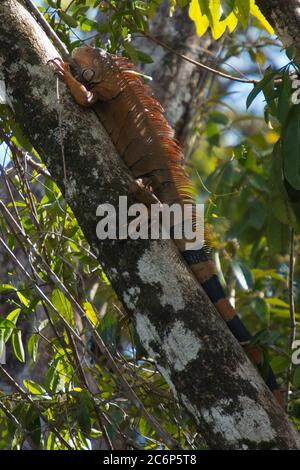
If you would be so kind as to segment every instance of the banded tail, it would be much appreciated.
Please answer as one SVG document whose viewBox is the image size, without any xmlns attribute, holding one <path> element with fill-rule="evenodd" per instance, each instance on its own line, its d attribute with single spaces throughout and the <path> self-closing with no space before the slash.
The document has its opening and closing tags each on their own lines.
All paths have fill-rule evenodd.
<svg viewBox="0 0 300 470">
<path fill-rule="evenodd" d="M 226 323 L 229 329 L 245 350 L 247 354 L 255 364 L 260 371 L 263 367 L 263 354 L 260 345 L 251 345 L 252 336 L 241 320 L 235 310 L 230 303 L 216 273 L 215 263 L 209 257 L 205 248 L 196 251 L 192 250 L 182 252 L 183 257 L 191 269 L 198 281 L 217 310 L 222 318 Z M 268 364 L 265 374 L 265 382 L 279 403 L 283 406 L 283 394 L 279 387 L 274 374 L 270 366 Z"/>
</svg>

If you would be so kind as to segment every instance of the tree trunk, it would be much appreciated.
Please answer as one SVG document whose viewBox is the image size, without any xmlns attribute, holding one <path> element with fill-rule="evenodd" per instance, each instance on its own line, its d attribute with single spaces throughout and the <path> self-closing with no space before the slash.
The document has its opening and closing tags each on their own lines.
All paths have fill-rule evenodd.
<svg viewBox="0 0 300 470">
<path fill-rule="evenodd" d="M 207 75 L 206 71 L 179 57 L 147 38 L 140 37 L 134 39 L 133 43 L 136 47 L 149 54 L 153 59 L 153 63 L 144 65 L 142 70 L 153 78 L 152 84 L 155 94 L 165 110 L 167 119 L 175 131 L 176 136 L 183 146 L 186 154 L 190 152 L 191 140 L 195 138 L 194 125 L 195 115 L 199 116 L 201 112 L 201 99 L 203 103 L 203 93 Z M 218 43 L 212 40 L 210 35 L 206 34 L 200 39 L 195 30 L 195 25 L 188 17 L 188 6 L 183 9 L 176 8 L 173 16 L 169 18 L 170 1 L 164 0 L 158 9 L 157 14 L 151 22 L 150 27 L 151 36 L 163 42 L 178 52 L 187 56 L 194 60 L 207 64 L 210 57 L 209 52 L 219 49 Z"/>
<path fill-rule="evenodd" d="M 279 449 L 300 448 L 299 436 L 226 326 L 182 260 L 171 240 L 99 240 L 96 235 L 96 207 L 102 203 L 110 203 L 117 207 L 119 195 L 127 195 L 130 176 L 94 112 L 77 106 L 63 84 L 59 84 L 62 103 L 60 131 L 56 95 L 56 80 L 46 61 L 59 55 L 37 23 L 17 0 L 2 0 L 0 4 L 0 79 L 5 80 L 9 102 L 16 118 L 46 164 L 52 176 L 65 195 L 88 241 L 97 254 L 113 286 L 133 321 L 143 346 L 154 360 L 176 397 L 194 419 L 210 448 L 225 449 Z M 60 139 L 61 131 L 64 138 L 64 151 L 67 173 L 67 183 L 65 188 Z"/>
<path fill-rule="evenodd" d="M 288 47 L 292 45 L 296 48 L 297 56 L 299 59 L 300 57 L 300 0 L 255 0 L 262 12 L 273 27 L 283 43 L 284 47 Z"/>
</svg>

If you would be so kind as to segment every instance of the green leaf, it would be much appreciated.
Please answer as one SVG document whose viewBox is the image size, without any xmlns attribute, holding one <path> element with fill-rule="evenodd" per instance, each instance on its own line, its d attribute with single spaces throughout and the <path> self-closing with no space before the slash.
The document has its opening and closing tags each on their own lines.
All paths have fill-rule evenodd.
<svg viewBox="0 0 300 470">
<path fill-rule="evenodd" d="M 65 294 L 58 289 L 53 289 L 52 293 L 51 298 L 53 304 L 56 308 L 67 321 L 70 325 L 74 326 L 74 317 L 72 307 L 70 301 L 66 298 Z"/>
<path fill-rule="evenodd" d="M 257 230 L 261 230 L 264 225 L 266 218 L 267 213 L 266 208 L 261 204 L 256 204 L 258 203 L 254 204 L 250 207 L 249 221 L 248 219 L 249 224 Z"/>
<path fill-rule="evenodd" d="M 209 118 L 213 121 L 218 124 L 227 125 L 229 122 L 229 117 L 225 114 L 218 111 L 214 111 L 210 113 Z"/>
<path fill-rule="evenodd" d="M 244 0 L 237 3 L 238 11 L 238 15 L 237 13 L 238 19 L 241 23 L 244 29 L 246 29 L 248 25 L 250 13 L 250 0 Z"/>
<path fill-rule="evenodd" d="M 86 32 L 94 30 L 99 30 L 98 25 L 98 23 L 85 17 L 80 21 L 80 26 L 82 31 Z"/>
<path fill-rule="evenodd" d="M 15 329 L 16 327 L 15 323 L 16 323 L 19 312 L 20 314 L 20 309 L 16 309 L 8 315 L 11 318 L 1 318 L 0 316 L 0 357 L 5 363 L 5 344 L 8 340 Z"/>
<path fill-rule="evenodd" d="M 195 23 L 197 35 L 201 37 L 207 30 L 209 26 L 209 21 L 206 15 L 202 13 L 198 0 L 191 0 L 190 6 L 189 9 L 189 15 L 192 20 Z"/>
<path fill-rule="evenodd" d="M 143 436 L 149 436 L 151 433 L 151 427 L 146 419 L 145 419 L 141 417 L 139 421 L 138 427 L 139 431 L 139 433 Z"/>
<path fill-rule="evenodd" d="M 266 69 L 265 75 L 263 79 L 255 85 L 253 89 L 250 93 L 247 98 L 246 104 L 247 108 L 248 109 L 254 100 L 258 95 L 270 81 L 275 76 L 276 72 L 271 69 L 273 68 L 269 67 L 270 68 Z"/>
<path fill-rule="evenodd" d="M 34 406 L 35 405 L 30 404 L 28 407 L 25 417 L 24 423 L 25 429 L 29 432 L 32 439 L 39 448 L 41 437 L 41 422 L 39 414 L 37 410 Z"/>
<path fill-rule="evenodd" d="M 11 291 L 9 290 L 14 291 L 17 289 L 12 285 L 8 284 L 1 284 L 0 287 L 0 292 Z"/>
<path fill-rule="evenodd" d="M 24 427 L 25 429 L 26 415 L 29 408 L 29 404 L 24 401 L 20 401 L 13 409 L 12 412 L 13 414 Z M 14 426 L 11 422 L 10 425 L 11 429 L 11 433 L 15 432 L 14 431 Z"/>
<path fill-rule="evenodd" d="M 279 219 L 282 211 L 284 210 L 284 205 L 279 206 L 278 201 L 274 198 L 274 206 L 270 208 L 270 212 L 267 219 L 266 234 L 269 248 L 272 255 L 276 255 L 285 253 L 288 245 L 289 233 L 289 222 L 292 218 L 286 219 L 285 224 L 282 224 Z M 288 216 L 290 214 L 286 208 L 285 216 Z"/>
<path fill-rule="evenodd" d="M 273 28 L 262 13 L 257 5 L 256 6 L 255 0 L 250 0 L 250 11 L 251 15 L 257 19 L 265 30 L 270 34 L 272 35 L 274 34 L 274 30 Z"/>
<path fill-rule="evenodd" d="M 21 362 L 25 362 L 25 356 L 23 344 L 22 339 L 22 335 L 20 330 L 18 331 L 14 331 L 12 334 L 12 344 L 14 353 L 17 359 Z"/>
<path fill-rule="evenodd" d="M 138 59 L 142 62 L 146 64 L 154 63 L 152 57 L 148 54 L 142 51 L 138 50 L 137 51 Z"/>
<path fill-rule="evenodd" d="M 254 335 L 251 340 L 251 344 L 259 344 L 263 346 L 267 346 L 275 344 L 278 339 L 279 339 L 280 335 L 281 334 L 276 331 L 267 330 L 263 330 Z"/>
<path fill-rule="evenodd" d="M 176 5 L 176 0 L 169 0 L 170 2 L 170 16 L 172 17 L 174 13 Z"/>
<path fill-rule="evenodd" d="M 34 334 L 29 338 L 28 342 L 27 347 L 29 355 L 33 362 L 36 362 L 37 356 L 38 347 L 39 343 L 39 337 L 35 334 Z"/>
<path fill-rule="evenodd" d="M 104 33 L 108 33 L 110 29 L 109 23 L 99 23 L 97 26 L 97 31 L 103 34 Z"/>
<path fill-rule="evenodd" d="M 296 389 L 300 388 L 300 366 L 298 366 L 297 368 L 296 366 L 293 376 L 293 385 Z"/>
<path fill-rule="evenodd" d="M 289 76 L 289 72 L 288 68 L 287 68 L 284 73 L 282 82 L 279 88 L 278 108 L 278 112 L 277 116 L 280 123 L 283 124 L 286 120 L 290 107 L 291 89 L 291 85 Z"/>
<path fill-rule="evenodd" d="M 267 234 L 270 247 L 273 253 L 282 252 L 286 247 L 288 232 L 288 226 L 292 226 L 297 229 L 297 223 L 295 215 L 290 203 L 284 180 L 283 167 L 282 142 L 280 141 L 275 144 L 272 156 L 270 171 L 269 184 L 270 195 L 269 206 L 270 211 L 269 214 L 267 228 Z M 277 217 L 275 220 L 273 216 Z M 277 224 L 279 220 L 280 225 Z"/>
<path fill-rule="evenodd" d="M 21 292 L 17 291 L 17 295 L 19 299 L 22 303 L 24 305 L 27 307 L 29 306 L 30 302 Z"/>
<path fill-rule="evenodd" d="M 99 439 L 101 437 L 101 433 L 98 429 L 92 428 L 90 433 L 90 437 L 94 439 Z"/>
<path fill-rule="evenodd" d="M 5 318 L 0 318 L 0 330 L 6 330 L 11 329 L 9 328 L 15 329 L 15 323 L 10 320 L 9 320 Z"/>
<path fill-rule="evenodd" d="M 63 21 L 69 26 L 72 28 L 76 28 L 78 24 L 76 19 L 70 15 L 65 12 L 59 9 L 58 14 Z"/>
<path fill-rule="evenodd" d="M 21 310 L 22 309 L 19 308 L 15 309 L 8 314 L 6 318 L 6 321 L 11 323 L 13 326 L 13 328 L 9 328 L 5 331 L 4 336 L 4 341 L 7 342 L 13 331 L 14 329 L 15 331 L 17 321 L 19 317 Z"/>
<path fill-rule="evenodd" d="M 34 395 L 42 395 L 47 394 L 46 390 L 40 385 L 33 381 L 28 379 L 24 379 L 23 382 L 24 386 L 26 387 L 28 391 Z"/>
<path fill-rule="evenodd" d="M 56 440 L 55 436 L 53 432 L 50 432 L 48 437 L 47 442 L 46 449 L 49 450 L 54 450 L 59 448 L 56 444 Z"/>
<path fill-rule="evenodd" d="M 275 280 L 279 280 L 280 282 L 285 283 L 286 281 L 285 277 L 284 277 L 278 273 L 273 269 L 252 269 L 252 274 L 256 280 L 264 279 L 269 277 Z"/>
<path fill-rule="evenodd" d="M 138 61 L 138 53 L 136 49 L 129 43 L 128 42 L 124 42 L 123 44 L 124 50 L 125 48 L 126 53 L 134 63 L 137 63 Z"/>
<path fill-rule="evenodd" d="M 111 350 L 116 351 L 117 347 L 118 322 L 116 316 L 113 311 L 108 311 L 104 316 L 99 324 L 98 330 L 101 335 L 101 336 L 105 343 Z"/>
<path fill-rule="evenodd" d="M 55 358 L 48 369 L 46 374 L 45 385 L 54 393 L 61 392 L 65 392 L 66 388 L 68 384 L 71 379 L 72 370 L 69 364 L 61 356 Z"/>
<path fill-rule="evenodd" d="M 207 0 L 199 0 L 202 12 L 206 14 L 210 21 L 211 28 L 213 39 L 217 40 L 223 35 L 226 29 L 227 25 L 226 20 L 221 21 L 220 18 L 221 9 L 220 0 L 209 0 L 209 5 L 207 5 Z"/>
<path fill-rule="evenodd" d="M 291 60 L 289 61 L 294 61 L 295 59 L 296 54 L 295 50 L 295 46 L 293 45 L 290 46 L 285 49 L 285 50 L 287 57 Z"/>
<path fill-rule="evenodd" d="M 83 431 L 88 434 L 90 433 L 91 429 L 90 408 L 90 399 L 86 391 L 84 389 L 79 395 L 79 403 L 76 409 L 76 413 L 79 425 L 82 431 Z"/>
<path fill-rule="evenodd" d="M 284 372 L 289 365 L 290 364 L 290 360 L 289 357 L 285 356 L 276 356 L 271 360 L 270 364 L 273 371 L 276 375 L 281 373 Z"/>
<path fill-rule="evenodd" d="M 91 303 L 89 302 L 84 302 L 83 305 L 83 307 L 85 311 L 88 318 L 94 326 L 96 326 L 98 322 L 98 319 L 95 311 Z"/>
<path fill-rule="evenodd" d="M 21 312 L 21 308 L 17 308 L 13 310 L 8 314 L 7 313 L 6 319 L 12 322 L 16 325 L 18 319 Z"/>
<path fill-rule="evenodd" d="M 183 9 L 190 1 L 191 0 L 177 0 L 177 5 L 178 3 L 179 8 Z"/>
<path fill-rule="evenodd" d="M 285 128 L 283 131 L 282 142 L 284 175 L 287 180 L 291 186 L 295 189 L 300 190 L 300 105 L 294 105 L 290 110 L 288 116 Z"/>
<path fill-rule="evenodd" d="M 275 32 L 255 3 L 255 0 L 241 0 L 237 1 L 227 0 L 222 0 L 222 10 L 221 7 L 221 0 L 190 0 L 189 16 L 195 24 L 197 33 L 200 37 L 204 34 L 209 26 L 211 27 L 212 35 L 215 40 L 219 39 L 223 35 L 227 27 L 230 33 L 233 32 L 239 22 L 245 29 L 248 25 L 250 16 L 254 17 L 260 24 L 264 28 L 271 34 Z M 222 18 L 220 16 L 222 11 Z"/>
<path fill-rule="evenodd" d="M 281 299 L 277 298 L 273 298 L 269 297 L 270 298 L 265 298 L 265 302 L 269 304 L 271 306 L 286 308 L 289 308 L 289 304 Z"/>
<path fill-rule="evenodd" d="M 269 322 L 270 316 L 270 309 L 268 305 L 265 300 L 265 299 L 258 297 L 256 297 L 252 303 L 251 301 L 251 306 L 253 306 L 253 310 L 258 318 L 259 318 L 267 323 Z"/>
<path fill-rule="evenodd" d="M 247 290 L 251 288 L 253 284 L 253 281 L 251 273 L 247 266 L 242 263 L 236 261 L 232 259 L 230 261 L 231 268 L 238 282 L 242 289 Z"/>
<path fill-rule="evenodd" d="M 216 123 L 212 121 L 208 121 L 206 127 L 206 132 L 209 143 L 214 146 L 219 146 L 220 142 L 220 134 L 219 129 Z"/>
</svg>

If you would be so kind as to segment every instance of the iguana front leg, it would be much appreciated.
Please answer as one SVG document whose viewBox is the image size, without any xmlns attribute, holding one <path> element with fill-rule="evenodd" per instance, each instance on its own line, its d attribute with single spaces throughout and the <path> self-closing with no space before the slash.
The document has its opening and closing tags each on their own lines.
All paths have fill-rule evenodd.
<svg viewBox="0 0 300 470">
<path fill-rule="evenodd" d="M 55 66 L 56 72 L 61 79 L 65 82 L 69 89 L 73 97 L 78 104 L 82 106 L 89 107 L 96 103 L 99 99 L 97 92 L 93 91 L 89 91 L 84 85 L 74 78 L 74 77 L 71 73 L 69 64 L 65 63 L 61 58 L 56 58 L 48 62 Z"/>
</svg>

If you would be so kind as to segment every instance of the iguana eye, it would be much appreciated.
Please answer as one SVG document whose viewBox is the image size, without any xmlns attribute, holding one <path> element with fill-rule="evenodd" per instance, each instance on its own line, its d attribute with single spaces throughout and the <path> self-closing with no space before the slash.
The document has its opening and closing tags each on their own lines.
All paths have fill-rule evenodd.
<svg viewBox="0 0 300 470">
<path fill-rule="evenodd" d="M 87 83 L 91 82 L 95 75 L 95 71 L 91 69 L 87 68 L 82 71 L 82 76 L 83 80 L 87 82 Z"/>
</svg>

